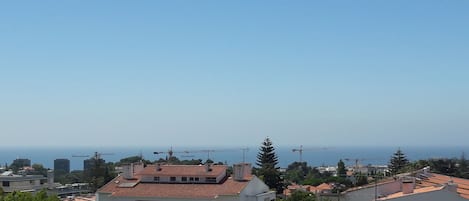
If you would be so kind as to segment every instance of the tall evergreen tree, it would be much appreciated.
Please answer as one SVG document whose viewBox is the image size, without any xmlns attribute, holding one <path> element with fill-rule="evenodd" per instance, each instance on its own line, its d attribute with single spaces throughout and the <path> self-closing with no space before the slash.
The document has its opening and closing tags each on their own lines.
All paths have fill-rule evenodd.
<svg viewBox="0 0 469 201">
<path fill-rule="evenodd" d="M 257 163 L 255 164 L 261 168 L 273 168 L 278 169 L 278 167 L 276 167 L 278 163 L 278 158 L 275 152 L 275 148 L 274 148 L 271 140 L 267 137 L 262 144 L 262 145 L 259 150 L 260 151 L 257 156 Z"/>
<path fill-rule="evenodd" d="M 346 170 L 345 163 L 341 160 L 340 159 L 337 165 L 338 166 L 337 169 L 337 176 L 344 178 L 346 177 Z"/>
<path fill-rule="evenodd" d="M 262 144 L 260 148 L 257 156 L 257 160 L 256 164 L 259 168 L 257 172 L 258 176 L 269 186 L 269 188 L 275 189 L 279 192 L 283 191 L 282 186 L 280 179 L 279 167 L 277 167 L 278 162 L 278 158 L 275 152 L 275 149 L 270 139 L 267 137 Z"/>
<path fill-rule="evenodd" d="M 404 153 L 399 148 L 393 155 L 388 166 L 388 167 L 393 175 L 394 174 L 401 173 L 404 169 L 409 163 L 409 162 Z"/>
</svg>

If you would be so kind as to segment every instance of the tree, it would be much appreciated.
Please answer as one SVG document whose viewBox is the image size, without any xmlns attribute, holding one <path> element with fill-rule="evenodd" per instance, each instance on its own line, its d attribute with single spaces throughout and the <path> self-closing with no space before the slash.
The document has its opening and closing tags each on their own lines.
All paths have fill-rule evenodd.
<svg viewBox="0 0 469 201">
<path fill-rule="evenodd" d="M 256 164 L 262 168 L 273 168 L 278 169 L 278 167 L 276 167 L 278 163 L 278 158 L 275 152 L 275 148 L 274 148 L 272 143 L 270 139 L 267 137 L 262 144 L 262 145 L 259 150 L 260 151 L 257 156 L 257 162 Z"/>
<path fill-rule="evenodd" d="M 469 173 L 468 165 L 467 161 L 465 157 L 465 153 L 463 152 L 461 155 L 460 160 L 459 158 L 457 172 L 456 176 L 463 178 L 467 178 L 467 177 Z"/>
<path fill-rule="evenodd" d="M 315 195 L 309 192 L 307 192 L 300 190 L 296 190 L 292 192 L 291 196 L 290 196 L 285 200 L 288 201 L 315 201 Z"/>
<path fill-rule="evenodd" d="M 289 165 L 288 166 L 285 173 L 285 180 L 289 182 L 300 183 L 302 183 L 305 179 L 305 178 L 311 171 L 311 167 L 307 166 L 307 163 L 305 162 L 294 162 Z"/>
<path fill-rule="evenodd" d="M 0 197 L 0 200 L 3 201 L 59 201 L 59 199 L 57 196 L 53 195 L 48 196 L 45 190 L 42 190 L 33 195 L 32 193 L 28 192 L 13 192 L 3 197 Z"/>
<path fill-rule="evenodd" d="M 345 163 L 341 160 L 340 159 L 337 165 L 338 166 L 337 171 L 337 176 L 344 178 L 346 177 L 346 172 Z"/>
<path fill-rule="evenodd" d="M 279 193 L 283 191 L 283 187 L 280 181 L 280 175 L 279 170 L 278 172 L 279 167 L 277 167 L 278 162 L 278 158 L 275 152 L 275 149 L 270 139 L 267 137 L 262 144 L 260 148 L 257 156 L 257 160 L 256 165 L 260 167 L 257 172 L 258 176 L 271 188 L 276 189 Z"/>
<path fill-rule="evenodd" d="M 394 174 L 401 173 L 404 169 L 409 163 L 409 162 L 404 153 L 399 148 L 393 155 L 388 166 L 392 174 Z"/>
</svg>

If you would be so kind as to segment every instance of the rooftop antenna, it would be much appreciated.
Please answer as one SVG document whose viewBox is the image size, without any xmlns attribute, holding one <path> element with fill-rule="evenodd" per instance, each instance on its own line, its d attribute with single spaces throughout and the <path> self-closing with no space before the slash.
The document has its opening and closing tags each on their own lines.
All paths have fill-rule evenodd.
<svg viewBox="0 0 469 201">
<path fill-rule="evenodd" d="M 243 148 L 240 149 L 243 151 L 243 163 L 245 163 L 245 155 L 248 150 L 249 152 L 249 148 L 247 147 Z"/>
</svg>

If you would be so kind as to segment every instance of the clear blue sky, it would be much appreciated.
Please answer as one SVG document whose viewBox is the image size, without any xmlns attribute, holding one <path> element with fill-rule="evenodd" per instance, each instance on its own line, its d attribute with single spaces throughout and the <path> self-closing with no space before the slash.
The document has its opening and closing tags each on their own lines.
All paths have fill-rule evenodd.
<svg viewBox="0 0 469 201">
<path fill-rule="evenodd" d="M 245 146 L 259 145 L 267 135 L 279 146 L 294 145 L 316 146 L 375 145 L 399 146 L 414 145 L 466 145 L 469 140 L 469 1 L 374 1 L 113 1 L 9 1 L 0 3 L 0 146 L 60 146 L 64 144 L 83 146 Z"/>
</svg>

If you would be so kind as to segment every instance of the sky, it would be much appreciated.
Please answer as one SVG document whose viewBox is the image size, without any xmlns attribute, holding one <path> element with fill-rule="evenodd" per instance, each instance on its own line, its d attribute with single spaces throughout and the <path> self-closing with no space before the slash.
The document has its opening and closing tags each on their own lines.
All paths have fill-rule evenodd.
<svg viewBox="0 0 469 201">
<path fill-rule="evenodd" d="M 375 1 L 170 1 L 7 1 L 0 4 L 0 147 L 119 146 L 131 147 L 140 146 L 257 146 L 268 136 L 276 146 L 436 146 L 467 145 L 469 136 L 469 1 L 462 0 L 450 1 Z"/>
</svg>

